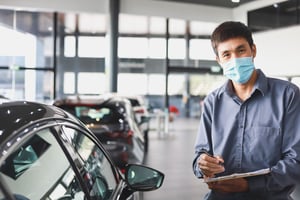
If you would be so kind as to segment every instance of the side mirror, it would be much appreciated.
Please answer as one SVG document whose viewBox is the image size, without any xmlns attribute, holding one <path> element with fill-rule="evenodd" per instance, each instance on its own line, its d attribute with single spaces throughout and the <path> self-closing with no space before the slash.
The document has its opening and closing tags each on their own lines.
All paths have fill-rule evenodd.
<svg viewBox="0 0 300 200">
<path fill-rule="evenodd" d="M 127 183 L 130 188 L 131 189 L 135 191 L 151 191 L 160 188 L 163 183 L 164 178 L 164 174 L 163 173 L 159 171 L 142 165 L 130 164 L 126 166 L 125 175 L 125 179 Z"/>
<path fill-rule="evenodd" d="M 148 123 L 150 121 L 150 117 L 142 116 L 140 122 L 138 124 L 140 125 L 144 123 Z"/>
</svg>

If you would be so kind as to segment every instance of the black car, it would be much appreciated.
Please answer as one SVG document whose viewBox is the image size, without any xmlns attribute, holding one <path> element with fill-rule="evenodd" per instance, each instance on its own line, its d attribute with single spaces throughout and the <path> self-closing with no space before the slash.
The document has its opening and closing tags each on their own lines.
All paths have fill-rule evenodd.
<svg viewBox="0 0 300 200">
<path fill-rule="evenodd" d="M 111 155 L 113 160 L 120 169 L 124 171 L 126 164 L 130 163 L 141 164 L 144 162 L 145 154 L 146 153 L 144 136 L 137 124 L 134 112 L 129 100 L 126 98 L 118 96 L 106 95 L 101 95 L 97 96 L 70 96 L 63 99 L 57 100 L 52 104 L 69 112 L 75 116 L 81 121 L 94 133 Z"/>
<path fill-rule="evenodd" d="M 162 173 L 156 170 L 145 166 L 133 164 L 127 166 L 123 175 L 113 163 L 109 155 L 95 136 L 83 123 L 73 116 L 59 108 L 54 106 L 31 102 L 15 101 L 17 102 L 7 102 L 0 104 L 0 199 L 29 199 L 33 200 L 44 199 L 53 199 L 66 200 L 73 199 L 84 200 L 88 199 L 111 200 L 116 200 L 135 199 L 139 197 L 135 191 L 148 191 L 157 189 L 162 185 L 164 177 Z"/>
</svg>

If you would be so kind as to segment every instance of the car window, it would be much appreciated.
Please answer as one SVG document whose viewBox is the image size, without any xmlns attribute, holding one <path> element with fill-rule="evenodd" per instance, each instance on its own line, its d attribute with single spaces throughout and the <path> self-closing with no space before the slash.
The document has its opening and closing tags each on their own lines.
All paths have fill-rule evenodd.
<svg viewBox="0 0 300 200">
<path fill-rule="evenodd" d="M 80 171 L 87 187 L 89 189 L 90 195 L 93 199 L 106 200 L 110 198 L 117 186 L 117 182 L 112 166 L 109 161 L 105 156 L 102 150 L 89 138 L 86 135 L 82 134 L 77 130 L 64 126 L 63 130 L 70 143 L 74 149 L 80 160 L 76 161 L 76 163 L 82 163 L 82 166 L 80 167 Z"/>
<path fill-rule="evenodd" d="M 61 148 L 50 129 L 46 129 L 39 131 L 26 141 L 11 154 L 6 159 L 3 163 L 0 168 L 2 178 L 7 184 L 17 200 L 22 199 L 38 200 L 43 199 L 51 200 L 52 199 L 84 199 L 84 195 L 75 174 L 70 165 L 70 164 Z M 0 199 L 4 198 L 1 193 Z"/>
<path fill-rule="evenodd" d="M 139 101 L 135 99 L 129 98 L 129 100 L 131 104 L 133 107 L 140 106 L 140 102 Z"/>
<path fill-rule="evenodd" d="M 39 136 L 38 135 L 34 135 L 31 139 L 31 140 L 26 143 L 20 148 L 16 151 L 7 159 L 5 164 L 1 167 L 1 171 L 5 174 L 11 178 L 15 180 L 20 176 L 27 170 L 32 167 L 33 164 L 46 152 L 50 145 L 49 143 Z"/>
</svg>

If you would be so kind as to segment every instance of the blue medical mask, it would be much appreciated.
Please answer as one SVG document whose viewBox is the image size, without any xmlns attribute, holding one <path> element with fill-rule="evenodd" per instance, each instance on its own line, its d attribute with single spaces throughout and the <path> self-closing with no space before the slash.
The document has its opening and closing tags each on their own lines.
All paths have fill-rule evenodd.
<svg viewBox="0 0 300 200">
<path fill-rule="evenodd" d="M 231 80 L 238 83 L 243 84 L 247 82 L 250 78 L 254 70 L 254 66 L 253 59 L 252 57 L 242 57 L 238 58 L 234 58 L 225 63 L 220 64 L 223 68 L 224 75 Z"/>
</svg>

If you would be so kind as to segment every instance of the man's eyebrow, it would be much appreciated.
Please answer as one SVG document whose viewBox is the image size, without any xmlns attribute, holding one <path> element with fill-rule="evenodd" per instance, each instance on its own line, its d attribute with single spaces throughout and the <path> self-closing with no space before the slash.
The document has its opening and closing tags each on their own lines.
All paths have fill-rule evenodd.
<svg viewBox="0 0 300 200">
<path fill-rule="evenodd" d="M 223 51 L 221 51 L 219 55 L 222 55 L 228 53 L 232 51 L 234 51 L 246 48 L 246 44 L 242 44 L 238 45 L 235 49 L 234 47 L 234 50 L 227 50 L 227 49 Z"/>
<path fill-rule="evenodd" d="M 245 48 L 246 45 L 244 44 L 242 44 L 238 46 L 234 49 L 238 49 L 236 50 L 240 49 Z"/>
<path fill-rule="evenodd" d="M 226 53 L 230 52 L 230 50 L 223 50 L 225 51 L 221 51 L 220 54 L 222 55 Z"/>
</svg>

